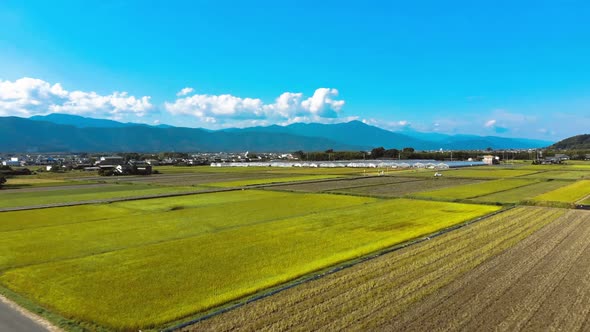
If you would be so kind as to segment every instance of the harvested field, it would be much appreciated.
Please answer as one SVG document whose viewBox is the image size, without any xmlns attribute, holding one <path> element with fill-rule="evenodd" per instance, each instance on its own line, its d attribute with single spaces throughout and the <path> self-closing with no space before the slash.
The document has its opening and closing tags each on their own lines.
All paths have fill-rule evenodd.
<svg viewBox="0 0 590 332">
<path fill-rule="evenodd" d="M 388 329 L 392 328 L 408 331 L 457 330 L 480 331 L 492 327 L 504 331 L 544 331 L 586 331 L 590 326 L 590 241 L 590 211 L 570 211 L 543 229 L 522 241 L 513 247 L 462 276 L 437 292 L 417 303 L 404 313 L 381 325 L 375 325 L 376 329 Z"/>
<path fill-rule="evenodd" d="M 501 179 L 484 182 L 451 187 L 430 191 L 426 191 L 417 193 L 411 196 L 418 198 L 449 200 L 458 200 L 478 197 L 516 188 L 530 185 L 536 182 L 532 180 L 518 179 Z"/>
<path fill-rule="evenodd" d="M 302 330 L 313 331 L 358 330 L 404 330 L 403 319 L 421 301 L 437 296 L 442 288 L 450 284 L 481 264 L 487 265 L 490 260 L 518 243 L 541 228 L 544 235 L 568 225 L 569 219 L 582 217 L 587 219 L 590 213 L 582 214 L 567 210 L 535 207 L 520 207 L 496 215 L 476 223 L 410 247 L 378 257 L 314 281 L 303 284 L 188 327 L 182 331 L 263 331 Z M 461 316 L 459 311 L 439 317 L 447 319 Z M 425 320 L 419 315 L 412 316 L 418 325 Z M 424 331 L 441 330 L 433 321 L 431 328 Z M 505 260 L 513 268 L 519 268 L 518 264 Z M 586 220 L 585 228 L 590 230 L 590 220 Z M 472 305 L 465 310 L 480 308 Z M 438 303 L 439 307 L 444 308 L 446 303 Z M 486 285 L 475 280 L 481 288 Z M 569 232 L 576 227 L 568 226 Z"/>
<path fill-rule="evenodd" d="M 382 176 L 377 177 L 368 177 L 364 178 L 360 177 L 353 178 L 334 181 L 329 181 L 317 183 L 311 183 L 289 184 L 271 187 L 272 190 L 281 190 L 299 192 L 323 192 L 362 187 L 371 187 L 376 186 L 380 187 L 388 184 L 397 183 L 417 181 L 424 181 L 423 179 Z"/>
<path fill-rule="evenodd" d="M 542 194 L 571 184 L 571 182 L 565 181 L 545 181 L 521 187 L 478 197 L 470 200 L 477 202 L 494 203 L 509 204 L 513 204 L 532 199 L 534 197 Z"/>
<path fill-rule="evenodd" d="M 454 178 L 429 178 L 419 181 L 406 181 L 398 183 L 380 185 L 378 186 L 371 186 L 334 190 L 330 192 L 338 193 L 361 195 L 376 197 L 402 197 L 410 194 L 437 189 L 483 182 L 481 180 Z"/>
</svg>

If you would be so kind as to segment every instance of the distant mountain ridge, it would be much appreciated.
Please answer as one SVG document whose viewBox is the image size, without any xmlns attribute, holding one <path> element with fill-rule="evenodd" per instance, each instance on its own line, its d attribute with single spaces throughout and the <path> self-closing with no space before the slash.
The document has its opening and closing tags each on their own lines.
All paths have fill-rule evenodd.
<svg viewBox="0 0 590 332">
<path fill-rule="evenodd" d="M 590 150 L 590 134 L 581 134 L 583 135 L 578 135 L 567 138 L 556 143 L 551 146 L 551 148 L 560 149 L 584 150 Z"/>
<path fill-rule="evenodd" d="M 412 147 L 417 150 L 460 149 L 476 150 L 490 147 L 494 149 L 515 148 L 535 148 L 549 146 L 552 142 L 524 139 L 488 136 L 431 134 L 410 131 L 394 132 L 369 125 L 359 121 L 338 124 L 298 123 L 285 126 L 277 126 L 225 129 L 215 131 L 197 128 L 185 128 L 162 125 L 158 126 L 150 126 L 145 124 L 125 123 L 109 120 L 87 118 L 73 115 L 53 114 L 46 116 L 36 116 L 28 119 L 15 117 L 0 117 L 0 152 L 56 152 L 60 151 L 111 152 L 133 151 L 142 152 L 172 151 L 193 152 L 217 152 L 254 151 L 281 152 L 301 150 L 308 151 L 321 151 L 329 149 L 342 150 L 369 150 L 376 147 L 397 148 Z"/>
<path fill-rule="evenodd" d="M 118 128 L 138 126 L 145 126 L 165 128 L 174 127 L 169 125 L 161 125 L 151 126 L 146 124 L 130 123 L 124 123 L 112 120 L 91 118 L 73 115 L 56 113 L 52 113 L 44 116 L 39 116 L 39 115 L 30 117 L 31 120 L 51 122 L 57 124 L 74 126 L 80 128 Z"/>
</svg>

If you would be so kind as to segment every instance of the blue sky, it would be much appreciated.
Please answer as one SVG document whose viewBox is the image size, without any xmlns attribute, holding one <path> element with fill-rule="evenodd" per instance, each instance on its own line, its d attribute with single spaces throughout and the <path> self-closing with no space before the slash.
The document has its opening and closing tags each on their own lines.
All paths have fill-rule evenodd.
<svg viewBox="0 0 590 332">
<path fill-rule="evenodd" d="M 590 1 L 365 1 L 348 4 L 344 1 L 19 1 L 5 0 L 0 2 L 0 116 L 27 116 L 57 112 L 146 123 L 163 123 L 193 127 L 217 128 L 304 122 L 332 123 L 356 119 L 388 129 L 537 138 L 555 140 L 590 131 Z"/>
</svg>

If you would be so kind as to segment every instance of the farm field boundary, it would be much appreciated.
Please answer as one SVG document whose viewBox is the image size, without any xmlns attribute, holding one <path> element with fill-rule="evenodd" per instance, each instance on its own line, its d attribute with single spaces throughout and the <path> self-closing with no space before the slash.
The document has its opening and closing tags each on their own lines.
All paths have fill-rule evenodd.
<svg viewBox="0 0 590 332">
<path fill-rule="evenodd" d="M 515 207 L 508 207 L 491 213 L 485 216 L 476 218 L 417 238 L 366 255 L 362 257 L 320 270 L 287 283 L 280 286 L 269 289 L 263 292 L 241 300 L 207 313 L 192 320 L 168 327 L 162 330 L 162 332 L 172 332 L 198 323 L 241 307 L 253 302 L 258 301 L 298 286 L 327 276 L 388 254 L 435 238 L 502 213 L 514 208 Z"/>
</svg>

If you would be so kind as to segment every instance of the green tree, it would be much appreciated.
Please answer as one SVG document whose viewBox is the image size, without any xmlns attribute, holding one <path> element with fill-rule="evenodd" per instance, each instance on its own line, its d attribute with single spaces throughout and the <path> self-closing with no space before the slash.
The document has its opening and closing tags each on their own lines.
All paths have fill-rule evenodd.
<svg viewBox="0 0 590 332">
<path fill-rule="evenodd" d="M 371 150 L 371 158 L 374 159 L 382 158 L 384 156 L 385 152 L 385 151 L 384 147 L 379 147 Z"/>
</svg>

